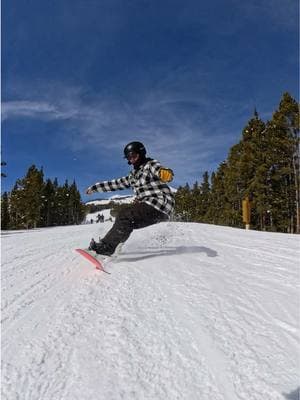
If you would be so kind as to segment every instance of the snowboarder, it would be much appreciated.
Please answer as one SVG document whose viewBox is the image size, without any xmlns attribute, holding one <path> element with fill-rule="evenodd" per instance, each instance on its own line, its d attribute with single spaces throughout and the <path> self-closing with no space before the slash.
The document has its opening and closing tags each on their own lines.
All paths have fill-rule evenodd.
<svg viewBox="0 0 300 400">
<path fill-rule="evenodd" d="M 97 183 L 89 187 L 86 191 L 87 195 L 97 192 L 105 192 L 132 188 L 136 197 L 134 203 L 122 208 L 118 214 L 112 228 L 100 242 L 96 242 L 92 239 L 89 249 L 95 251 L 96 253 L 109 256 L 113 254 L 118 244 L 126 241 L 134 229 L 143 228 L 159 222 L 168 220 L 174 208 L 175 203 L 173 194 L 167 183 L 173 179 L 173 170 L 164 167 L 156 160 L 146 157 L 146 150 L 144 146 L 141 142 L 131 142 L 124 147 L 124 157 L 133 168 L 131 172 L 125 177 Z"/>
</svg>

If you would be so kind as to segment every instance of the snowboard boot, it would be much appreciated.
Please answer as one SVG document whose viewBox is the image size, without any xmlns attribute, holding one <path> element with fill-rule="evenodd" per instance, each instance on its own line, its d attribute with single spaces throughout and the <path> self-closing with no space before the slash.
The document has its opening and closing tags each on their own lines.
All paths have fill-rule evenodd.
<svg viewBox="0 0 300 400">
<path fill-rule="evenodd" d="M 101 240 L 97 243 L 93 238 L 91 241 L 88 249 L 91 250 L 95 251 L 98 254 L 107 256 L 111 256 L 113 252 L 109 246 Z"/>
</svg>

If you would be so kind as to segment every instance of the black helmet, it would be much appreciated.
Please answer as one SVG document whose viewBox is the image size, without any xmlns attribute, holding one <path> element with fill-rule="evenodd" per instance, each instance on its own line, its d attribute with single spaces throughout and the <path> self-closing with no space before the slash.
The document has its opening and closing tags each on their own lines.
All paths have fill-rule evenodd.
<svg viewBox="0 0 300 400">
<path fill-rule="evenodd" d="M 141 142 L 134 141 L 127 144 L 124 149 L 124 155 L 126 159 L 130 153 L 133 152 L 140 154 L 144 158 L 146 154 L 146 150 L 144 146 Z"/>
</svg>

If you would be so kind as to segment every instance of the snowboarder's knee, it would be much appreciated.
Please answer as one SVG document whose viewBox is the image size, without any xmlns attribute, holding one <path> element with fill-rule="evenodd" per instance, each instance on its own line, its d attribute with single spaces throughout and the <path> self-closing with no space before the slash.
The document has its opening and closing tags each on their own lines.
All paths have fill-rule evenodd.
<svg viewBox="0 0 300 400">
<path fill-rule="evenodd" d="M 122 207 L 119 211 L 117 215 L 117 219 L 118 218 L 126 217 L 131 215 L 131 207 L 129 206 L 125 206 L 127 207 Z"/>
</svg>

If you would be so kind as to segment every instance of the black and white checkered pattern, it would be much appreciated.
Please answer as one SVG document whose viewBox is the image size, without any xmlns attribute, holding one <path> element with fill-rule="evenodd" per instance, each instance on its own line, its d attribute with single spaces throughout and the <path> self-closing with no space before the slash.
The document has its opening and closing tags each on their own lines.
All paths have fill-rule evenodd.
<svg viewBox="0 0 300 400">
<path fill-rule="evenodd" d="M 168 185 L 160 180 L 159 175 L 159 171 L 162 167 L 160 163 L 156 160 L 148 159 L 146 163 L 141 166 L 136 170 L 131 171 L 128 176 L 108 181 L 99 182 L 94 185 L 96 190 L 99 192 L 104 192 L 120 190 L 130 188 L 132 188 L 138 201 L 144 202 L 152 206 L 156 209 L 168 215 L 170 215 L 174 208 L 175 203 L 174 196 Z"/>
</svg>

